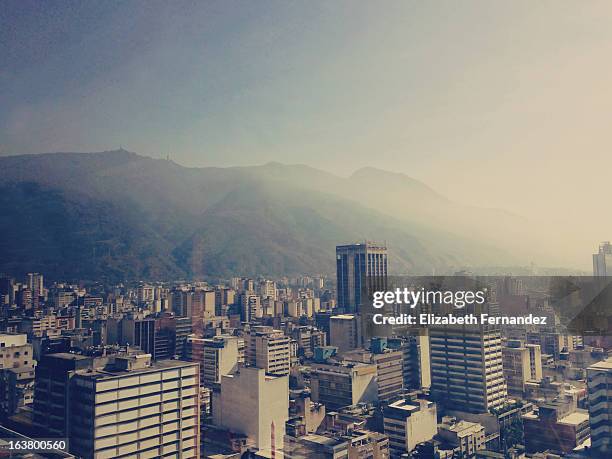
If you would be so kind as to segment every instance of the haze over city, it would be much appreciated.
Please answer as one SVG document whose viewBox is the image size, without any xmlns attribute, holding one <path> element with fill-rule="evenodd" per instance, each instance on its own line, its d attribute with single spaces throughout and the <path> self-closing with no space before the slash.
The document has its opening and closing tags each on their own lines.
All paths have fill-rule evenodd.
<svg viewBox="0 0 612 459">
<path fill-rule="evenodd" d="M 612 38 L 607 19 L 612 7 L 608 2 L 569 3 L 531 2 L 494 3 L 479 1 L 450 6 L 442 3 L 387 2 L 384 8 L 369 2 L 248 3 L 244 2 L 105 2 L 95 5 L 76 2 L 48 3 L 5 2 L 0 12 L 0 105 L 0 151 L 3 155 L 63 151 L 100 151 L 123 147 L 149 156 L 171 158 L 184 166 L 221 166 L 262 164 L 271 161 L 306 164 L 346 177 L 364 165 L 403 173 L 422 181 L 454 201 L 480 206 L 501 208 L 528 218 L 534 231 L 543 230 L 541 239 L 571 267 L 590 268 L 589 252 L 612 231 L 612 218 L 602 211 L 611 159 L 608 126 L 612 94 L 607 89 L 611 71 L 609 56 Z"/>
<path fill-rule="evenodd" d="M 354 459 L 610 459 L 612 452 L 612 216 L 608 211 L 612 106 L 612 2 L 367 1 L 81 1 L 5 0 L 0 3 L 0 455 L 14 458 Z"/>
</svg>

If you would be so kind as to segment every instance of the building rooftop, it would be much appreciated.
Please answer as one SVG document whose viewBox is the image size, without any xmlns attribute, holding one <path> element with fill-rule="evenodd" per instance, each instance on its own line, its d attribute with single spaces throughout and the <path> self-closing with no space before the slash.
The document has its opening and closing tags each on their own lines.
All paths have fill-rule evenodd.
<svg viewBox="0 0 612 459">
<path fill-rule="evenodd" d="M 589 369 L 611 370 L 612 370 L 612 358 L 608 358 L 608 359 L 601 361 L 590 366 Z"/>
<path fill-rule="evenodd" d="M 346 440 L 336 438 L 322 435 L 314 434 L 310 434 L 301 438 L 301 440 L 306 442 L 319 444 L 324 446 L 333 448 L 346 443 Z"/>
<path fill-rule="evenodd" d="M 558 422 L 562 424 L 571 425 L 578 425 L 589 421 L 589 414 L 585 411 L 576 411 L 560 419 Z"/>
<path fill-rule="evenodd" d="M 187 367 L 197 365 L 196 363 L 177 360 L 158 360 L 149 365 L 129 368 L 130 367 L 125 368 L 118 366 L 112 364 L 106 367 L 100 368 L 95 368 L 81 369 L 76 372 L 80 377 L 84 377 L 92 379 L 100 379 L 124 376 L 128 374 L 130 375 L 174 368 Z"/>
</svg>

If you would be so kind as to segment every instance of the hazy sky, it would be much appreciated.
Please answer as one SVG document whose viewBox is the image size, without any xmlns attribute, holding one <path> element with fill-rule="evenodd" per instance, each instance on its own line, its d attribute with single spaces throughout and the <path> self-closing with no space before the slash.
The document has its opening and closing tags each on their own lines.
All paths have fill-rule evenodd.
<svg viewBox="0 0 612 459">
<path fill-rule="evenodd" d="M 363 165 L 403 172 L 462 202 L 505 208 L 530 217 L 537 215 L 584 242 L 587 255 L 600 239 L 612 239 L 612 216 L 608 211 L 612 154 L 612 3 L 591 1 L 333 2 L 203 2 L 48 2 L 2 1 L 0 8 L 0 154 L 58 151 L 99 151 L 120 147 L 151 156 L 171 154 L 176 163 L 195 166 L 260 164 L 269 161 L 304 163 L 346 176 Z"/>
</svg>

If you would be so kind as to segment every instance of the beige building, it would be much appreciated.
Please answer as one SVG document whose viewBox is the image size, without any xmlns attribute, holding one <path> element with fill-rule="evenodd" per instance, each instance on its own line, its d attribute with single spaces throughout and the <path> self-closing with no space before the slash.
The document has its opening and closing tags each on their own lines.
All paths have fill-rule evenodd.
<svg viewBox="0 0 612 459">
<path fill-rule="evenodd" d="M 76 370 L 72 375 L 68 388 L 68 435 L 71 452 L 83 458 L 152 458 L 156 457 L 199 458 L 199 436 L 200 432 L 198 364 L 173 360 L 163 360 L 152 363 L 149 353 L 115 358 L 114 362 L 102 368 L 89 368 Z"/>
<path fill-rule="evenodd" d="M 314 364 L 311 368 L 311 394 L 313 401 L 323 403 L 328 411 L 345 406 L 378 401 L 377 368 L 375 364 L 347 363 L 321 364 Z"/>
<path fill-rule="evenodd" d="M 465 456 L 469 457 L 475 455 L 476 451 L 485 449 L 485 428 L 480 424 L 462 420 L 460 421 L 453 417 L 444 417 L 441 424 L 438 427 L 438 435 L 439 439 L 449 444 L 456 450 L 460 451 Z"/>
<path fill-rule="evenodd" d="M 33 401 L 34 383 L 36 361 L 34 359 L 32 345 L 27 343 L 27 335 L 23 334 L 0 334 L 0 417 L 13 415 L 17 409 L 27 405 L 31 405 Z"/>
<path fill-rule="evenodd" d="M 542 363 L 540 346 L 535 344 L 529 344 L 525 345 L 519 340 L 509 340 L 502 349 L 503 363 L 503 370 L 506 381 L 509 394 L 514 395 L 519 397 L 523 397 L 528 382 L 532 382 L 537 383 L 542 380 Z"/>
<path fill-rule="evenodd" d="M 401 397 L 404 388 L 403 381 L 403 361 L 404 357 L 402 351 L 385 349 L 378 353 L 362 350 L 357 350 L 348 352 L 343 355 L 344 360 L 348 362 L 357 362 L 362 363 L 375 364 L 377 368 L 378 401 L 390 401 Z"/>
<path fill-rule="evenodd" d="M 188 360 L 199 363 L 201 376 L 200 381 L 203 386 L 210 387 L 220 383 L 222 376 L 231 373 L 238 363 L 239 358 L 238 343 L 238 337 L 226 335 L 220 335 L 209 339 L 199 338 L 192 335 L 187 338 L 186 351 Z"/>
<path fill-rule="evenodd" d="M 361 321 L 359 316 L 352 314 L 343 314 L 339 315 L 333 316 L 330 319 L 330 345 L 337 347 L 340 354 L 355 349 L 362 347 L 362 338 Z"/>
<path fill-rule="evenodd" d="M 403 454 L 411 451 L 420 443 L 431 440 L 437 433 L 437 412 L 435 403 L 430 401 L 415 398 L 399 400 L 384 407 L 383 421 L 385 434 L 389 436 L 389 445 L 391 457 L 399 457 Z"/>
<path fill-rule="evenodd" d="M 270 375 L 289 375 L 291 364 L 291 339 L 281 331 L 268 326 L 256 326 L 251 329 L 249 334 L 245 336 L 246 352 L 245 356 L 247 365 L 263 369 Z"/>
<path fill-rule="evenodd" d="M 231 374 L 222 376 L 220 393 L 215 395 L 213 403 L 213 413 L 215 425 L 225 428 L 232 432 L 246 435 L 256 448 L 265 452 L 275 451 L 280 453 L 283 449 L 285 432 L 285 423 L 288 419 L 289 405 L 289 395 L 288 376 L 277 376 L 267 375 L 264 369 L 249 367 L 238 367 L 236 371 Z"/>
</svg>

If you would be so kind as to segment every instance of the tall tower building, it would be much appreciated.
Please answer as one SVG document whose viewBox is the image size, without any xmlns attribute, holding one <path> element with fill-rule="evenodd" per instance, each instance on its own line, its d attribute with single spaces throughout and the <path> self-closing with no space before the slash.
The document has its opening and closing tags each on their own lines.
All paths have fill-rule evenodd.
<svg viewBox="0 0 612 459">
<path fill-rule="evenodd" d="M 451 326 L 431 327 L 430 332 L 431 381 L 431 395 L 448 407 L 458 407 L 462 410 L 473 413 L 487 413 L 490 409 L 503 406 L 507 397 L 507 390 L 503 372 L 501 333 L 498 328 L 472 325 L 473 326 Z"/>
<path fill-rule="evenodd" d="M 599 252 L 593 255 L 593 272 L 594 276 L 612 276 L 612 245 L 609 241 L 605 241 L 599 244 Z"/>
<path fill-rule="evenodd" d="M 595 364 L 587 369 L 587 380 L 589 407 L 589 417 L 591 433 L 591 450 L 595 457 L 610 457 L 612 454 L 612 357 L 606 360 Z"/>
<path fill-rule="evenodd" d="M 370 291 L 387 289 L 387 246 L 371 242 L 365 242 L 348 245 L 336 246 L 337 280 L 337 287 L 338 305 L 346 313 L 354 312 L 359 313 L 362 303 L 367 300 L 362 296 Z"/>
<path fill-rule="evenodd" d="M 32 292 L 32 307 L 37 308 L 39 301 L 39 297 L 44 294 L 44 288 L 43 275 L 39 273 L 27 273 L 27 285 L 28 289 Z"/>
</svg>

